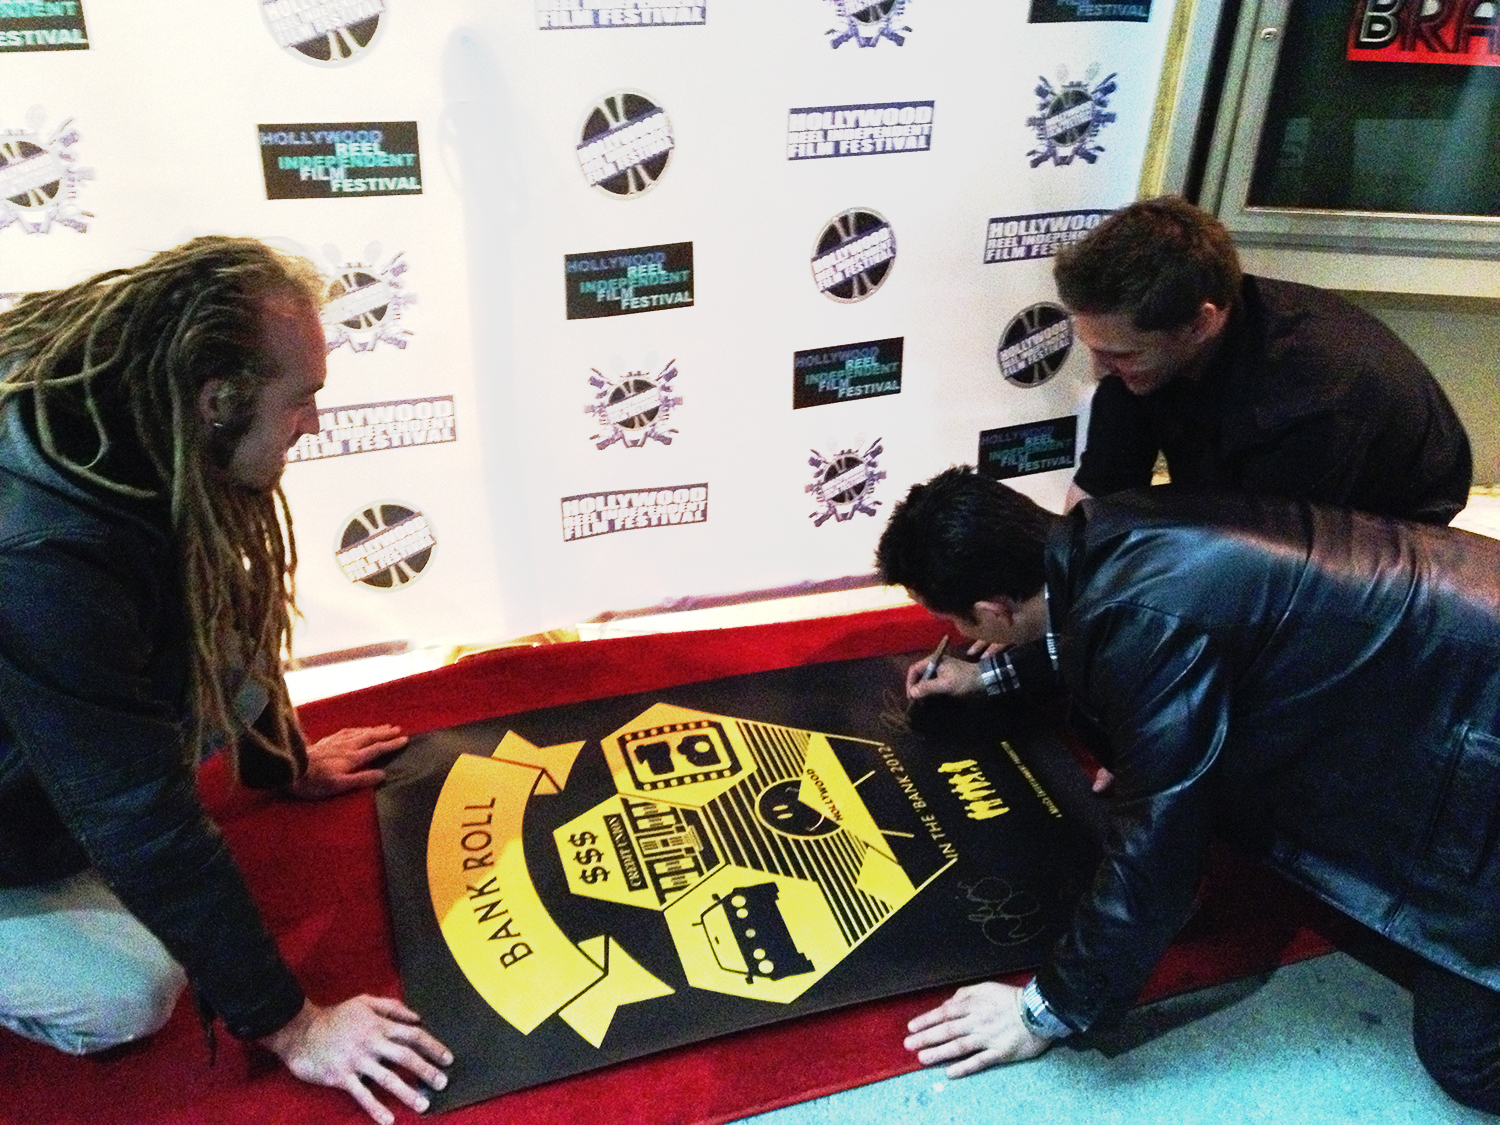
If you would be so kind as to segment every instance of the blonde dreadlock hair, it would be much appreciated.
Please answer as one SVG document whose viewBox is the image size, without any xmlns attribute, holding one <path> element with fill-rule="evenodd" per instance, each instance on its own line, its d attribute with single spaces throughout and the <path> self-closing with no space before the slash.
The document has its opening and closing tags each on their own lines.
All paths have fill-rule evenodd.
<svg viewBox="0 0 1500 1125">
<path fill-rule="evenodd" d="M 156 254 L 140 266 L 101 273 L 66 289 L 27 295 L 0 317 L 0 399 L 29 394 L 40 446 L 53 464 L 97 489 L 138 500 L 166 501 L 181 565 L 183 592 L 191 636 L 190 701 L 196 725 L 189 751 L 193 761 L 208 734 L 233 735 L 242 725 L 234 719 L 224 674 L 234 665 L 269 694 L 273 719 L 270 737 L 250 728 L 244 732 L 299 774 L 304 764 L 280 661 L 289 646 L 296 560 L 290 513 L 281 487 L 256 492 L 236 484 L 224 473 L 236 444 L 252 425 L 257 394 L 271 376 L 262 354 L 261 326 L 265 299 L 289 294 L 319 307 L 323 283 L 311 263 L 251 239 L 208 236 Z M 203 386 L 212 379 L 224 384 L 214 398 L 223 415 L 209 426 L 197 406 Z"/>
</svg>

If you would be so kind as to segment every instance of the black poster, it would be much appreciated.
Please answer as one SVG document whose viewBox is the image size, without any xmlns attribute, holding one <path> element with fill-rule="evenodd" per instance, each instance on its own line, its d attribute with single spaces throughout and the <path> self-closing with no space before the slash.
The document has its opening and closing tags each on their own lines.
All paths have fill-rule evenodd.
<svg viewBox="0 0 1500 1125">
<path fill-rule="evenodd" d="M 900 393 L 904 338 L 894 338 L 798 351 L 794 353 L 793 409 L 798 409 L 825 404 Z"/>
<path fill-rule="evenodd" d="M 945 701 L 910 727 L 899 687 L 912 654 L 773 671 L 554 708 L 417 736 L 389 768 L 377 803 L 404 997 L 457 1056 L 434 1108 L 449 1108 L 686 1043 L 865 1000 L 1022 968 L 1038 963 L 1079 888 L 1083 835 L 1030 764 L 1039 755 L 1064 753 L 1050 733 L 1028 717 Z"/>
<path fill-rule="evenodd" d="M 564 255 L 566 316 L 569 320 L 623 315 L 674 307 L 690 307 L 694 302 L 693 279 L 693 243 L 681 243 Z"/>
<path fill-rule="evenodd" d="M 1075 463 L 1077 416 L 1067 416 L 1041 421 L 981 431 L 977 461 L 979 472 L 997 480 L 1072 467 Z"/>
<path fill-rule="evenodd" d="M 1149 22 L 1151 0 L 1116 0 L 1112 2 L 1096 2 L 1092 0 L 1031 0 L 1029 18 L 1029 23 L 1078 22 Z"/>
<path fill-rule="evenodd" d="M 257 126 L 267 199 L 336 198 L 421 194 L 422 186 L 416 121 L 315 124 L 277 124 Z"/>
<path fill-rule="evenodd" d="M 12 51 L 21 52 L 89 49 L 89 45 L 81 0 L 0 0 L 0 52 Z"/>
</svg>

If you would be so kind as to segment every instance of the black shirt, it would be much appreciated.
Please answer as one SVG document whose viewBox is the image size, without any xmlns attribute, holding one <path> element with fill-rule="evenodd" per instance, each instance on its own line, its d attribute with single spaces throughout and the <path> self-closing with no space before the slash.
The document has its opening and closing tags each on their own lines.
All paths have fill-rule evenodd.
<svg viewBox="0 0 1500 1125">
<path fill-rule="evenodd" d="M 1102 379 L 1094 394 L 1087 441 L 1074 484 L 1094 497 L 1148 484 L 1159 451 L 1164 454 L 1174 485 L 1306 499 L 1393 517 L 1445 525 L 1467 504 L 1472 468 L 1468 438 L 1443 392 L 1424 364 L 1381 322 L 1328 290 L 1247 275 L 1218 350 L 1199 379 L 1176 379 L 1149 395 L 1134 396 L 1116 376 Z"/>
</svg>

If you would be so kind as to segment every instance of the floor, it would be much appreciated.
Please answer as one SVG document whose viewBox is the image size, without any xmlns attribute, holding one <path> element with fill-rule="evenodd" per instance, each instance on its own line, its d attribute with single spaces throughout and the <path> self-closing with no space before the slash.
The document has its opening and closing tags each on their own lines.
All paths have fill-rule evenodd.
<svg viewBox="0 0 1500 1125">
<path fill-rule="evenodd" d="M 1081 1049 L 1062 1044 L 1037 1060 L 952 1081 L 934 1068 L 746 1119 L 761 1125 L 854 1125 L 883 1120 L 930 1124 L 1010 1121 L 1068 1125 L 1242 1125 L 1265 1122 L 1280 1125 L 1465 1125 L 1498 1119 L 1451 1103 L 1421 1069 L 1410 1044 L 1411 1001 L 1407 991 L 1352 957 L 1338 952 L 1278 970 L 1268 977 L 1235 982 L 1138 1009 L 1107 1044 Z"/>
<path fill-rule="evenodd" d="M 1214 1125 L 1268 1122 L 1301 1125 L 1459 1125 L 1500 1120 L 1453 1104 L 1430 1082 L 1410 1047 L 1410 995 L 1391 979 L 1349 955 L 1337 953 L 1281 969 L 1268 977 L 1239 981 L 1138 1009 L 1108 1042 L 1085 1048 L 1062 1044 L 1036 1061 L 952 1081 L 939 1070 L 922 1071 L 749 1118 L 760 1125 L 850 1125 L 884 1120 L 928 1123 L 1011 1121 L 1066 1125 Z M 634 618 L 579 627 L 575 635 L 587 638 L 671 629 L 705 628 L 873 608 L 903 600 L 899 591 L 878 588 L 781 600 L 777 603 Z M 421 671 L 452 659 L 453 653 L 425 650 L 290 673 L 288 681 L 297 702 Z M 1454 525 L 1500 539 L 1500 487 L 1479 488 Z"/>
</svg>

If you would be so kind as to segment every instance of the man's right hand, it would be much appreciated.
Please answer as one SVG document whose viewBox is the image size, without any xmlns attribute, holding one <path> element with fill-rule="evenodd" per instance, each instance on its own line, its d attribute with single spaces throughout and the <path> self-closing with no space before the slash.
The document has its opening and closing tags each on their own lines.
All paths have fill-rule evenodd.
<svg viewBox="0 0 1500 1125">
<path fill-rule="evenodd" d="M 945 658 L 939 662 L 936 673 L 931 679 L 922 680 L 928 664 L 928 658 L 923 658 L 909 667 L 906 679 L 906 691 L 909 699 L 914 700 L 933 694 L 963 695 L 972 694 L 981 690 L 978 665 L 954 658 Z"/>
<path fill-rule="evenodd" d="M 437 1064 L 446 1066 L 454 1060 L 450 1051 L 420 1026 L 420 1017 L 397 1000 L 363 995 L 324 1009 L 308 1000 L 288 1025 L 258 1041 L 279 1056 L 297 1079 L 346 1090 L 379 1125 L 391 1125 L 395 1116 L 377 1100 L 366 1082 L 381 1088 L 418 1113 L 427 1110 L 428 1099 L 410 1085 L 394 1067 L 408 1072 L 434 1090 L 446 1087 L 447 1077 Z"/>
<path fill-rule="evenodd" d="M 923 1066 L 947 1062 L 946 1075 L 955 1080 L 999 1064 L 1021 1061 L 1038 1056 L 1050 1047 L 1051 1041 L 1031 1033 L 1020 1016 L 1021 989 L 995 982 L 985 982 L 961 988 L 947 1002 L 910 1020 L 904 1046 L 915 1053 Z"/>
</svg>

